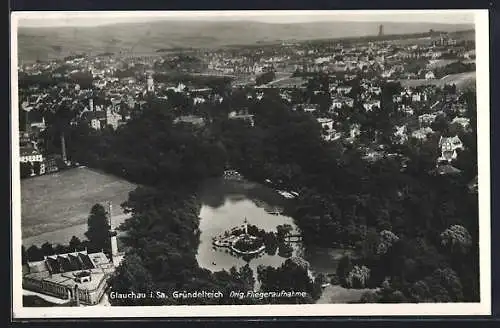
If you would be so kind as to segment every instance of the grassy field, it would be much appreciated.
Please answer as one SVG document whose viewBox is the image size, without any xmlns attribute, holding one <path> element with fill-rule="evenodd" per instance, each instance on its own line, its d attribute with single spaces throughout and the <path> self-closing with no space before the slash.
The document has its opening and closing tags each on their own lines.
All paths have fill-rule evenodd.
<svg viewBox="0 0 500 328">
<path fill-rule="evenodd" d="M 137 186 L 118 178 L 85 168 L 77 168 L 58 173 L 27 179 L 21 181 L 21 226 L 23 239 L 40 235 L 62 231 L 75 226 L 85 224 L 91 208 L 94 204 L 107 201 L 112 201 L 113 207 L 113 216 L 119 216 L 123 213 L 120 204 L 128 198 L 128 193 Z M 71 238 L 71 235 L 66 238 Z"/>
<path fill-rule="evenodd" d="M 464 73 L 454 74 L 446 76 L 440 79 L 433 79 L 427 80 L 423 79 L 407 80 L 399 80 L 403 87 L 414 87 L 424 85 L 434 85 L 442 87 L 446 84 L 455 84 L 458 89 L 466 89 L 471 87 L 475 87 L 476 77 L 476 72 L 466 72 Z"/>
</svg>

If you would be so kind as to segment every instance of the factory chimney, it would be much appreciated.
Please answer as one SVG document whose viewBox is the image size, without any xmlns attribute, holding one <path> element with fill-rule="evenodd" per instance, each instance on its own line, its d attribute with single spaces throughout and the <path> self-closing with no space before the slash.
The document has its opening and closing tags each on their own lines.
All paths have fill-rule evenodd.
<svg viewBox="0 0 500 328">
<path fill-rule="evenodd" d="M 379 25 L 379 29 L 378 36 L 383 36 L 384 34 L 384 27 L 383 25 Z"/>
<path fill-rule="evenodd" d="M 64 132 L 61 132 L 60 138 L 61 142 L 62 160 L 63 158 L 64 163 L 67 163 L 66 147 L 65 143 L 65 139 Z"/>
<path fill-rule="evenodd" d="M 109 230 L 111 245 L 111 251 L 112 261 L 115 266 L 117 266 L 118 265 L 117 260 L 118 251 L 117 242 L 117 234 L 113 225 L 112 218 L 112 204 L 109 200 L 107 203 L 108 207 L 107 213 L 108 217 Z"/>
</svg>

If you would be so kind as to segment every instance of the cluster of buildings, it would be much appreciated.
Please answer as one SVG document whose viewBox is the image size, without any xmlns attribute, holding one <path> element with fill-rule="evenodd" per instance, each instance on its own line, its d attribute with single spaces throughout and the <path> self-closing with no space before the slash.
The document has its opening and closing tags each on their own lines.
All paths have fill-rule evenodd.
<svg viewBox="0 0 500 328">
<path fill-rule="evenodd" d="M 209 86 L 164 82 L 163 78 L 155 82 L 155 73 L 167 74 L 165 69 L 200 75 L 226 75 L 235 78 L 233 87 L 250 87 L 252 91 L 247 93 L 247 100 L 260 101 L 268 89 L 276 90 L 282 99 L 293 109 L 313 113 L 323 127 L 326 140 L 338 140 L 343 134 L 346 139 L 355 140 L 360 133 L 360 124 L 351 121 L 349 131 L 340 132 L 337 112 L 360 108 L 367 113 L 376 111 L 381 108 L 381 94 L 384 83 L 400 79 L 435 79 L 432 68 L 411 72 L 407 69 L 416 61 L 438 61 L 442 58 L 473 59 L 475 55 L 474 43 L 455 40 L 447 34 L 440 34 L 438 38 L 425 37 L 417 40 L 414 44 L 385 41 L 368 42 L 356 41 L 343 42 L 293 43 L 224 49 L 214 51 L 190 50 L 183 55 L 161 54 L 142 56 L 130 56 L 107 54 L 99 56 L 72 56 L 61 60 L 22 66 L 20 70 L 23 74 L 34 76 L 47 74 L 56 79 L 62 78 L 62 82 L 46 87 L 34 85 L 21 91 L 21 108 L 26 111 L 55 112 L 62 106 L 69 108 L 75 113 L 72 124 L 86 123 L 94 129 L 99 130 L 108 127 L 116 129 L 130 119 L 132 111 L 142 109 L 150 97 L 166 100 L 175 93 L 182 94 L 193 106 L 223 102 L 224 96 Z M 401 115 L 418 120 L 418 129 L 412 128 L 402 123 L 396 126 L 394 138 L 404 143 L 411 139 L 425 140 L 433 133 L 432 124 L 444 111 L 444 107 L 451 106 L 458 111 L 450 123 L 468 130 L 468 120 L 463 114 L 465 105 L 457 99 L 443 99 L 451 96 L 430 86 L 406 88 L 393 96 L 393 102 Z M 328 75 L 328 87 L 313 90 L 314 97 L 293 97 L 298 92 L 303 94 L 310 91 L 309 79 L 318 72 Z M 228 116 L 230 120 L 243 120 L 254 126 L 254 116 L 245 108 L 232 108 Z M 176 121 L 202 126 L 206 124 L 204 118 L 179 110 Z M 40 151 L 26 147 L 23 151 L 22 161 L 43 162 Z M 270 71 L 277 73 L 274 81 L 255 87 L 255 77 Z M 76 74 L 87 74 L 92 80 L 91 87 L 72 83 L 70 78 Z M 43 114 L 42 121 L 26 122 L 32 136 L 46 127 Z M 328 109 L 326 113 L 322 111 L 324 107 L 318 99 L 327 99 Z M 187 58 L 185 66 L 181 58 Z"/>
<path fill-rule="evenodd" d="M 45 256 L 43 260 L 39 261 L 29 261 L 23 267 L 23 276 L 22 283 L 23 289 L 35 293 L 42 298 L 48 296 L 77 305 L 93 305 L 100 304 L 108 287 L 108 280 L 111 276 L 124 256 L 118 252 L 116 236 L 112 223 L 111 216 L 111 204 L 108 203 L 107 217 L 110 223 L 111 255 L 106 255 L 103 251 L 90 253 L 86 250 L 73 252 L 64 254 L 56 254 Z"/>
</svg>

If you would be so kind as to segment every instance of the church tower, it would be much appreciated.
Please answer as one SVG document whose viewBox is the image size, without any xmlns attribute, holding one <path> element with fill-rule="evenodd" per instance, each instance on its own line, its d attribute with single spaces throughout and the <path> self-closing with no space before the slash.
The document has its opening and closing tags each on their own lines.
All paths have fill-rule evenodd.
<svg viewBox="0 0 500 328">
<path fill-rule="evenodd" d="M 108 221 L 110 228 L 109 233 L 111 240 L 111 249 L 112 261 L 115 266 L 118 264 L 116 262 L 118 253 L 117 240 L 117 234 L 113 225 L 112 216 L 112 205 L 110 201 L 107 203 L 108 207 L 107 213 L 108 215 Z"/>
</svg>

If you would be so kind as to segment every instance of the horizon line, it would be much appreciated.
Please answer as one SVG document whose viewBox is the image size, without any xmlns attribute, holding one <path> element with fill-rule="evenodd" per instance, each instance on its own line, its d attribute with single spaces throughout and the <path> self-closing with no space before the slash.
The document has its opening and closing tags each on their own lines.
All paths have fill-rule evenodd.
<svg viewBox="0 0 500 328">
<path fill-rule="evenodd" d="M 18 29 L 33 29 L 57 28 L 93 28 L 105 26 L 126 25 L 145 24 L 150 24 L 166 22 L 187 23 L 185 24 L 194 23 L 211 23 L 215 24 L 220 23 L 241 23 L 246 22 L 259 23 L 273 25 L 284 25 L 307 24 L 347 23 L 357 23 L 361 24 L 365 23 L 384 24 L 434 24 L 452 26 L 454 25 L 459 26 L 469 26 L 473 28 L 476 25 L 472 22 L 444 22 L 422 21 L 413 21 L 407 22 L 382 20 L 380 21 L 373 21 L 369 20 L 365 21 L 347 20 L 334 20 L 330 21 L 326 20 L 290 22 L 268 22 L 250 19 L 236 20 L 226 19 L 228 20 L 217 20 L 219 21 L 201 19 L 197 20 L 183 21 L 179 19 L 170 19 L 166 18 L 164 19 L 156 19 L 153 21 L 132 21 L 95 23 L 94 25 L 76 25 L 78 24 L 70 25 L 57 24 L 51 25 L 38 25 L 18 26 Z"/>
<path fill-rule="evenodd" d="M 323 10 L 309 11 L 303 10 L 275 11 L 256 11 L 240 11 L 125 11 L 78 11 L 12 12 L 11 18 L 17 21 L 19 27 L 54 27 L 65 26 L 86 27 L 110 25 L 125 23 L 144 23 L 161 21 L 212 22 L 227 22 L 248 21 L 272 24 L 284 24 L 330 22 L 369 22 L 445 24 L 449 25 L 468 24 L 475 24 L 474 15 L 477 10 L 339 10 Z"/>
</svg>

